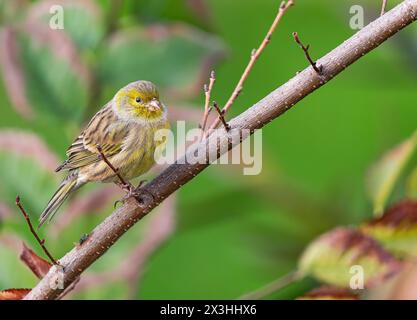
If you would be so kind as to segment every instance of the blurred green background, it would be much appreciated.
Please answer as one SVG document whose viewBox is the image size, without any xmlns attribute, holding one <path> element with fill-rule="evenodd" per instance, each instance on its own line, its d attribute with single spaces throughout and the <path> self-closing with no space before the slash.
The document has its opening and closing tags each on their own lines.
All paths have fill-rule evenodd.
<svg viewBox="0 0 417 320">
<path fill-rule="evenodd" d="M 263 170 L 259 176 L 243 176 L 240 166 L 212 166 L 183 188 L 164 205 L 135 226 L 98 261 L 90 268 L 69 298 L 90 299 L 233 299 L 258 288 L 294 269 L 304 247 L 317 235 L 337 225 L 357 223 L 372 216 L 372 205 L 365 189 L 365 175 L 370 166 L 387 150 L 410 136 L 416 128 L 417 110 L 417 57 L 416 26 L 411 26 L 365 57 L 263 130 Z M 0 288 L 33 287 L 38 280 L 18 259 L 23 240 L 41 255 L 14 203 L 17 193 L 35 221 L 62 177 L 53 172 L 54 166 L 64 159 L 66 149 L 89 118 L 125 84 L 138 79 L 151 80 L 159 86 L 164 103 L 171 107 L 171 121 L 185 119 L 190 127 L 195 127 L 202 113 L 203 97 L 202 86 L 207 81 L 211 68 L 216 70 L 217 82 L 212 96 L 223 105 L 247 63 L 252 48 L 257 47 L 275 16 L 280 1 L 266 0 L 180 0 L 14 1 L 0 0 L 1 58 L 0 107 Z M 349 27 L 349 8 L 359 1 L 297 0 L 295 6 L 289 10 L 250 76 L 229 117 L 240 113 L 307 66 L 303 54 L 294 42 L 291 33 L 296 30 L 305 43 L 311 43 L 311 56 L 319 58 L 356 32 Z M 58 258 L 68 252 L 82 235 L 89 232 L 112 211 L 113 202 L 122 196 L 113 186 L 93 185 L 82 189 L 43 231 L 49 248 Z M 268 298 L 294 298 L 314 286 L 314 280 L 306 279 Z M 64 30 L 52 30 L 48 27 L 51 4 L 64 5 Z M 380 9 L 379 1 L 361 1 L 367 22 L 377 17 Z M 402 1 L 389 1 L 390 7 Z M 392 198 L 400 197 L 401 189 Z"/>
</svg>

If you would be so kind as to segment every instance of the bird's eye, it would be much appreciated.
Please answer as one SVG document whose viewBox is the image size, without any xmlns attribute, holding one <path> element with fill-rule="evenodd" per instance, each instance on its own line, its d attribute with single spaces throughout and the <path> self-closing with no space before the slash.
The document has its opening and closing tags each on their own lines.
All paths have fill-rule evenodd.
<svg viewBox="0 0 417 320">
<path fill-rule="evenodd" d="M 136 97 L 135 101 L 138 103 L 141 103 L 142 101 L 140 97 Z"/>
</svg>

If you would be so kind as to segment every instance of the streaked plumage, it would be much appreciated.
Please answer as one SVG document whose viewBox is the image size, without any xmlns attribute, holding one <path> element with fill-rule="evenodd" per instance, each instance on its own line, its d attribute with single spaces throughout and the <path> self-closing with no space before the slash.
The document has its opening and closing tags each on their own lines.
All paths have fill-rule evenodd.
<svg viewBox="0 0 417 320">
<path fill-rule="evenodd" d="M 91 120 L 84 130 L 75 140 L 66 153 L 68 158 L 55 171 L 68 170 L 68 174 L 42 213 L 40 219 L 40 227 L 47 219 L 52 217 L 69 195 L 83 185 L 91 181 L 112 182 L 118 182 L 117 178 L 114 173 L 104 161 L 100 159 L 97 145 L 101 146 L 103 153 L 106 157 L 125 179 L 128 180 L 141 175 L 148 171 L 154 165 L 154 153 L 157 146 L 154 140 L 154 135 L 157 130 L 169 127 L 166 108 L 159 100 L 159 95 L 157 89 L 150 81 L 138 81 L 129 84 L 117 92 L 113 99 L 104 106 Z"/>
</svg>

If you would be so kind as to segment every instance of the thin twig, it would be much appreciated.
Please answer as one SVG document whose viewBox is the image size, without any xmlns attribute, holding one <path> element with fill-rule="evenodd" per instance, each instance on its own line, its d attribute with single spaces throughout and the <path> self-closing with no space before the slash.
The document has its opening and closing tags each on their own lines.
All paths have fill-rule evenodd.
<svg viewBox="0 0 417 320">
<path fill-rule="evenodd" d="M 317 64 L 317 62 L 312 59 L 309 53 L 309 51 L 310 45 L 304 46 L 299 37 L 297 32 L 293 32 L 293 35 L 294 39 L 296 42 L 304 52 L 305 55 L 310 64 L 316 72 L 320 75 L 322 72 L 322 66 L 318 67 Z"/>
<path fill-rule="evenodd" d="M 206 128 L 207 122 L 208 117 L 210 112 L 209 104 L 210 104 L 211 93 L 216 79 L 215 77 L 215 73 L 216 72 L 212 71 L 210 77 L 208 87 L 206 84 L 204 87 L 205 97 L 205 101 L 203 118 L 201 127 L 202 133 L 201 138 L 204 136 Z"/>
<path fill-rule="evenodd" d="M 280 6 L 277 14 L 266 35 L 258 48 L 252 50 L 250 59 L 248 64 L 240 78 L 234 90 L 225 105 L 223 109 L 223 115 L 228 111 L 240 94 L 243 89 L 244 84 L 248 77 L 255 63 L 258 59 L 267 45 L 268 45 L 277 26 L 287 10 L 294 4 L 294 0 L 288 0 L 287 2 L 283 1 Z M 206 134 L 206 136 L 214 129 L 220 124 L 221 119 L 216 119 Z"/>
<path fill-rule="evenodd" d="M 383 16 L 385 13 L 386 8 L 387 4 L 387 0 L 383 0 L 382 3 L 381 11 L 380 16 Z"/>
<path fill-rule="evenodd" d="M 214 101 L 213 104 L 214 109 L 217 111 L 218 115 L 218 117 L 222 123 L 226 131 L 228 131 L 230 130 L 230 126 L 226 121 L 224 117 L 224 115 L 225 111 L 220 109 L 217 103 L 217 102 Z"/>
<path fill-rule="evenodd" d="M 299 73 L 229 122 L 231 127 L 252 132 L 263 127 L 295 106 L 300 101 L 331 81 L 348 67 L 365 56 L 398 32 L 417 19 L 417 0 L 405 0 L 382 17 L 369 24 L 324 56 L 320 60 L 326 71 L 320 78 L 311 73 L 310 67 Z M 65 269 L 64 288 L 68 287 L 74 281 L 93 263 L 104 254 L 125 233 L 175 191 L 194 179 L 211 164 L 198 162 L 205 159 L 208 152 L 210 156 L 218 154 L 218 147 L 216 143 L 208 143 L 203 141 L 188 150 L 187 154 L 171 165 L 155 178 L 144 186 L 145 189 L 155 195 L 154 199 L 148 196 L 142 206 L 132 199 L 128 199 L 123 206 L 116 210 L 92 230 L 88 241 L 78 248 L 74 248 L 59 260 L 61 264 Z M 24 299 L 28 300 L 49 299 L 56 299 L 62 291 L 50 286 L 59 273 L 58 268 L 51 268 L 47 275 L 38 283 Z M 230 133 L 219 133 L 219 139 L 229 139 Z M 200 154 L 199 158 L 195 159 L 195 151 L 201 149 L 207 151 Z M 241 142 L 237 141 L 230 145 L 229 150 Z M 229 151 L 223 150 L 219 156 Z M 192 164 L 186 159 L 193 159 Z"/>
<path fill-rule="evenodd" d="M 29 216 L 20 201 L 20 197 L 18 195 L 16 198 L 16 204 L 22 213 L 29 227 L 31 232 L 34 236 L 35 238 L 42 248 L 44 252 L 48 257 L 50 259 L 51 263 L 55 265 L 59 265 L 59 264 L 52 256 L 47 249 L 45 245 L 45 240 L 40 238 L 33 227 Z"/>
<path fill-rule="evenodd" d="M 119 172 L 119 170 L 114 167 L 104 154 L 101 146 L 99 145 L 96 146 L 100 159 L 104 161 L 115 174 L 118 178 L 120 181 L 122 185 L 126 186 L 130 184 L 131 183 L 126 182 Z"/>
<path fill-rule="evenodd" d="M 303 276 L 299 272 L 293 271 L 276 280 L 257 290 L 244 295 L 239 298 L 239 300 L 257 300 L 265 297 L 286 287 L 292 283 L 300 279 Z"/>
</svg>

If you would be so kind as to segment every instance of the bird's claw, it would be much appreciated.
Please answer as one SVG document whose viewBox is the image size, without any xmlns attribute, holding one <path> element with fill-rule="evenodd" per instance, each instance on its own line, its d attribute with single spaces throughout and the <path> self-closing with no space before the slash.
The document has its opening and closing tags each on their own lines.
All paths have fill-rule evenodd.
<svg viewBox="0 0 417 320">
<path fill-rule="evenodd" d="M 128 199 L 132 197 L 134 197 L 139 203 L 143 202 L 141 198 L 139 197 L 145 193 L 149 194 L 152 198 L 153 199 L 155 199 L 154 195 L 149 191 L 145 189 L 141 189 L 141 187 L 146 181 L 147 180 L 142 180 L 137 187 L 135 187 L 130 183 L 128 182 L 124 184 L 119 184 L 119 185 L 122 189 L 126 191 L 126 193 L 121 200 L 117 200 L 114 204 L 115 209 L 118 203 L 123 203 Z"/>
</svg>

